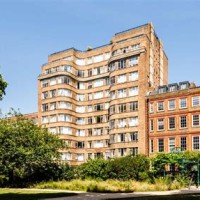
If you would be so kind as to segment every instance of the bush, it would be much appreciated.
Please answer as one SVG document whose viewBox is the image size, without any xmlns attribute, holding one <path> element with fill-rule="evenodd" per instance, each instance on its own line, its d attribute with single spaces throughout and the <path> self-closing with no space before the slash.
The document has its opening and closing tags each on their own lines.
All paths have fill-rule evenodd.
<svg viewBox="0 0 200 200">
<path fill-rule="evenodd" d="M 148 178 L 149 164 L 149 159 L 144 155 L 138 155 L 134 157 L 127 156 L 127 157 L 116 158 L 112 160 L 109 163 L 109 167 L 107 168 L 111 169 L 111 171 L 109 177 L 109 178 L 113 179 L 124 180 L 131 180 L 129 179 L 136 180 L 144 180 Z"/>
<path fill-rule="evenodd" d="M 90 160 L 86 163 L 82 164 L 81 166 L 76 169 L 79 170 L 79 178 L 86 179 L 94 179 L 105 180 L 109 178 L 110 171 L 108 163 L 110 162 L 101 158 L 97 158 L 99 159 Z"/>
</svg>

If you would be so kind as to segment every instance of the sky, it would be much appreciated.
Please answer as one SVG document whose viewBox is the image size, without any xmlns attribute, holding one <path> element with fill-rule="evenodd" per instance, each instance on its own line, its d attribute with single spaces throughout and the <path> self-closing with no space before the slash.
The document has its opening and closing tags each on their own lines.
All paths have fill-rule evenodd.
<svg viewBox="0 0 200 200">
<path fill-rule="evenodd" d="M 200 86 L 200 0 L 99 0 L 0 0 L 0 72 L 9 84 L 6 90 L 6 95 L 0 103 L 0 108 L 3 113 L 8 112 L 10 108 L 18 109 L 24 114 L 26 113 L 37 112 L 37 89 L 38 85 L 37 80 L 38 76 L 41 72 L 41 66 L 46 63 L 49 54 L 72 47 L 81 50 L 86 50 L 88 46 L 95 47 L 107 44 L 115 33 L 135 27 L 149 22 L 153 22 L 156 33 L 163 43 L 164 48 L 169 60 L 169 83 L 184 81 L 193 81 Z"/>
</svg>

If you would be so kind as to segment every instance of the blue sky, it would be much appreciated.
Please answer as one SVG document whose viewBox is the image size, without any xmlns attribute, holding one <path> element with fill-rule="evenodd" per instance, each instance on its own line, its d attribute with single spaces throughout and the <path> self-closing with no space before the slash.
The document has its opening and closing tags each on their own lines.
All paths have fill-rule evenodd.
<svg viewBox="0 0 200 200">
<path fill-rule="evenodd" d="M 109 43 L 110 39 L 115 33 L 141 25 L 149 22 L 153 22 L 157 34 L 163 42 L 165 51 L 169 60 L 169 82 L 177 82 L 186 80 L 193 81 L 200 86 L 200 0 L 137 0 L 0 0 L 0 70 L 9 85 L 6 91 L 6 96 L 0 103 L 0 108 L 4 113 L 8 111 L 10 107 L 18 109 L 23 113 L 33 112 L 37 111 L 37 78 L 41 71 L 41 65 L 47 62 L 47 58 L 49 54 L 72 47 L 83 50 L 90 46 L 94 47 Z"/>
</svg>

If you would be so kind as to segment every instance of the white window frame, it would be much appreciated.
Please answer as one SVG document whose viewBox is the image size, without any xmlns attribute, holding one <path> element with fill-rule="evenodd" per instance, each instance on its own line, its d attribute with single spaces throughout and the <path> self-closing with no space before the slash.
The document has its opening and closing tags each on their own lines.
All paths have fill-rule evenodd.
<svg viewBox="0 0 200 200">
<path fill-rule="evenodd" d="M 193 97 L 192 98 L 192 107 L 196 107 L 200 105 L 200 100 L 199 96 L 195 96 Z M 196 105 L 195 106 L 194 101 L 196 104 L 196 102 L 195 98 L 199 98 L 197 100 L 198 104 Z"/>
<path fill-rule="evenodd" d="M 176 100 L 174 99 L 170 99 L 172 100 L 168 100 L 168 110 L 175 110 L 176 108 Z M 174 107 L 170 108 L 170 102 L 174 102 Z"/>
<path fill-rule="evenodd" d="M 187 108 L 187 98 L 180 98 L 179 101 L 179 107 L 180 109 L 184 109 Z M 181 105 L 181 101 L 184 100 L 185 100 L 186 104 L 186 106 L 182 107 Z"/>
</svg>

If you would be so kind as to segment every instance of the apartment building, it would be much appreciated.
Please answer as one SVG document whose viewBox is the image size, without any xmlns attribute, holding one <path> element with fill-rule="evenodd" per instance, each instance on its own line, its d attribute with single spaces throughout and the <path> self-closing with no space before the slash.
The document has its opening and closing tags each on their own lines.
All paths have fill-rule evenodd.
<svg viewBox="0 0 200 200">
<path fill-rule="evenodd" d="M 42 71 L 38 78 L 38 116 L 39 124 L 48 128 L 52 134 L 58 134 L 60 139 L 64 140 L 68 144 L 68 148 L 62 151 L 62 160 L 66 160 L 73 165 L 81 164 L 90 158 L 103 157 L 106 159 L 110 158 L 123 156 L 131 154 L 135 155 L 139 153 L 148 154 L 149 144 L 147 130 L 147 108 L 145 96 L 149 89 L 168 84 L 168 60 L 164 52 L 162 43 L 158 38 L 151 23 L 118 33 L 113 36 L 110 43 L 101 47 L 89 48 L 85 51 L 82 51 L 72 48 L 52 54 L 48 57 L 48 62 L 42 66 Z"/>
<path fill-rule="evenodd" d="M 159 152 L 169 152 L 190 150 L 191 151 L 200 151 L 200 87 L 196 87 L 194 83 L 190 83 L 186 81 L 184 82 L 160 86 L 156 91 L 152 92 L 151 91 L 147 97 L 148 111 L 149 109 L 148 115 L 149 125 L 148 129 L 149 137 L 149 156 Z"/>
</svg>

